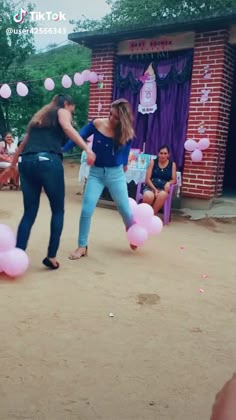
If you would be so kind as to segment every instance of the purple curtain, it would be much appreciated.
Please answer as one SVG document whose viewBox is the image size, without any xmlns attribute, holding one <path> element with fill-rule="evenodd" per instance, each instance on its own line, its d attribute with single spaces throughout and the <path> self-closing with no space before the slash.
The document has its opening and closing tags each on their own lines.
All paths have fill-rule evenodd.
<svg viewBox="0 0 236 420">
<path fill-rule="evenodd" d="M 145 145 L 145 153 L 156 154 L 160 146 L 165 144 L 169 146 L 171 153 L 171 159 L 176 162 L 177 168 L 181 170 L 183 166 L 184 156 L 184 144 L 186 137 L 189 102 L 190 92 L 192 60 L 192 51 L 186 51 L 178 54 L 171 58 L 159 60 L 139 61 L 135 62 L 123 57 L 117 64 L 113 96 L 114 99 L 123 97 L 130 101 L 135 117 L 135 128 L 136 136 L 133 142 L 133 147 L 143 149 Z M 144 73 L 151 62 L 156 75 L 157 91 L 157 110 L 152 114 L 141 114 L 138 110 L 138 106 L 140 102 L 140 90 L 143 84 L 139 79 Z"/>
</svg>

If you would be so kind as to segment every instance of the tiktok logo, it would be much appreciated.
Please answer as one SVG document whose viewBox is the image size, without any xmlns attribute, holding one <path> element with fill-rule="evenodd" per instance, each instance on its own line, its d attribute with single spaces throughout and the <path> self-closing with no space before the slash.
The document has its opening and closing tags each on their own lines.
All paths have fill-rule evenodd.
<svg viewBox="0 0 236 420">
<path fill-rule="evenodd" d="M 19 24 L 23 22 L 25 17 L 28 13 L 28 12 L 23 9 L 25 8 L 21 8 L 20 11 L 13 15 L 13 20 L 17 23 Z"/>
</svg>

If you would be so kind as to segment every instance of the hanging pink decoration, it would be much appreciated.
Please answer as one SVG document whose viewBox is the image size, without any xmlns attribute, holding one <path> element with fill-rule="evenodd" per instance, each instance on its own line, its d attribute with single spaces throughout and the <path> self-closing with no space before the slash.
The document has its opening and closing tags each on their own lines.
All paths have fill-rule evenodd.
<svg viewBox="0 0 236 420">
<path fill-rule="evenodd" d="M 81 73 L 83 77 L 84 81 L 89 81 L 90 72 L 91 71 L 87 69 L 85 70 Z"/>
<path fill-rule="evenodd" d="M 201 139 L 200 139 L 197 145 L 197 148 L 200 150 L 207 150 L 205 149 L 209 148 L 210 144 L 210 142 L 208 138 L 203 138 Z"/>
<path fill-rule="evenodd" d="M 78 86 L 79 86 L 83 85 L 84 81 L 84 80 L 83 76 L 79 73 L 75 73 L 74 76 L 74 83 Z"/>
<path fill-rule="evenodd" d="M 11 90 L 8 84 L 3 84 L 0 90 L 0 96 L 5 99 L 9 98 L 11 95 Z"/>
<path fill-rule="evenodd" d="M 190 152 L 192 152 L 197 149 L 197 142 L 195 140 L 191 139 L 187 140 L 186 140 L 184 144 L 185 151 L 186 150 Z"/>
<path fill-rule="evenodd" d="M 93 83 L 97 83 L 98 81 L 98 76 L 96 72 L 90 72 L 89 79 L 90 82 Z"/>
<path fill-rule="evenodd" d="M 191 153 L 191 156 L 192 162 L 198 162 L 202 161 L 202 159 L 203 155 L 201 150 L 197 149 L 195 150 Z"/>
<path fill-rule="evenodd" d="M 46 78 L 48 79 L 45 79 L 44 84 L 45 89 L 49 91 L 53 90 L 55 86 L 55 85 L 54 81 L 50 78 Z"/>
<path fill-rule="evenodd" d="M 18 82 L 16 88 L 16 90 L 18 95 L 23 97 L 27 95 L 28 93 L 28 88 L 24 83 L 20 82 Z"/>
<path fill-rule="evenodd" d="M 64 75 L 62 78 L 61 83 L 64 88 L 70 88 L 72 84 L 72 80 L 71 79 L 68 75 Z"/>
</svg>

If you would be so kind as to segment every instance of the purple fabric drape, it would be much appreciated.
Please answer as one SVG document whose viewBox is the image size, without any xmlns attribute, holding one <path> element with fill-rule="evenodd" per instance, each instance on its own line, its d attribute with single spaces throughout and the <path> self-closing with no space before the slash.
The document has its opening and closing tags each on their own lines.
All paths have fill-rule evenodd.
<svg viewBox="0 0 236 420">
<path fill-rule="evenodd" d="M 129 74 L 134 82 L 139 80 L 151 62 L 157 77 L 157 110 L 152 114 L 141 114 L 138 110 L 138 106 L 140 102 L 140 87 L 135 86 L 134 83 L 124 87 L 116 81 L 114 86 L 113 97 L 115 99 L 122 97 L 126 98 L 130 103 L 134 112 L 135 120 L 135 128 L 136 136 L 133 142 L 133 147 L 143 149 L 145 143 L 145 153 L 156 154 L 159 148 L 165 144 L 169 146 L 171 153 L 171 159 L 176 162 L 177 168 L 181 170 L 183 166 L 184 154 L 184 144 L 186 137 L 189 102 L 191 81 L 190 76 L 181 78 L 189 64 L 190 59 L 192 64 L 192 53 L 188 51 L 171 58 L 159 60 L 151 60 L 148 62 L 137 62 L 131 61 L 126 58 L 122 58 L 118 64 L 118 71 L 121 77 L 125 79 Z"/>
</svg>

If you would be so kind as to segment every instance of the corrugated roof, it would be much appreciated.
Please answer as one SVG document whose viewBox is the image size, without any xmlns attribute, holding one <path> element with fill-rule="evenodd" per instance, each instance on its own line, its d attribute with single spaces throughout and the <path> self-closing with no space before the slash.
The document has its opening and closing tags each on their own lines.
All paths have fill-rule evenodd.
<svg viewBox="0 0 236 420">
<path fill-rule="evenodd" d="M 153 26 L 140 27 L 140 26 L 127 29 L 117 29 L 76 32 L 68 34 L 68 39 L 74 42 L 86 45 L 91 48 L 96 45 L 108 42 L 116 42 L 129 39 L 134 39 L 146 37 L 153 37 L 158 35 L 176 32 L 196 31 L 217 30 L 227 28 L 236 23 L 236 13 L 228 15 L 204 18 L 185 21 L 177 20 L 169 22 L 158 23 L 157 25 Z"/>
</svg>

